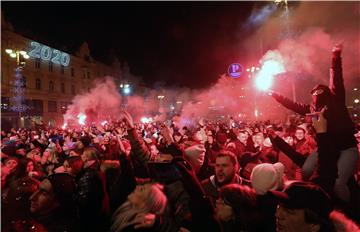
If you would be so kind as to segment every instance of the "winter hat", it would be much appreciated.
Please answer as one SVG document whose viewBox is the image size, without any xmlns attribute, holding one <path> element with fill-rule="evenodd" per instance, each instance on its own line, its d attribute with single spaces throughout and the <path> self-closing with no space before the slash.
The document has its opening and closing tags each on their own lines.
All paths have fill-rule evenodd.
<svg viewBox="0 0 360 232">
<path fill-rule="evenodd" d="M 198 168 L 199 168 L 203 165 L 204 161 L 205 155 L 206 150 L 203 144 L 195 144 L 190 146 L 185 149 L 185 156 L 195 169 Z"/>
<path fill-rule="evenodd" d="M 36 139 L 34 140 L 31 141 L 31 142 L 34 146 L 36 148 L 40 148 L 42 151 L 45 150 L 46 146 L 41 143 Z"/>
<path fill-rule="evenodd" d="M 203 154 L 206 150 L 203 144 L 194 144 L 196 145 L 189 146 L 189 147 L 185 149 L 185 155 L 190 158 L 195 158 L 195 159 L 199 157 L 202 152 Z"/>
<path fill-rule="evenodd" d="M 1 152 L 9 156 L 14 156 L 16 154 L 16 150 L 17 150 L 15 146 L 5 146 L 5 147 L 1 149 Z"/>
<path fill-rule="evenodd" d="M 267 191 L 272 190 L 276 190 L 282 187 L 283 185 L 284 164 L 278 162 L 274 164 L 266 163 L 256 165 L 253 169 L 250 178 L 252 186 L 255 190 L 258 195 L 264 195 Z"/>
<path fill-rule="evenodd" d="M 91 143 L 91 137 L 87 136 L 82 136 L 80 139 L 81 142 L 83 143 L 84 147 L 88 147 Z"/>
</svg>

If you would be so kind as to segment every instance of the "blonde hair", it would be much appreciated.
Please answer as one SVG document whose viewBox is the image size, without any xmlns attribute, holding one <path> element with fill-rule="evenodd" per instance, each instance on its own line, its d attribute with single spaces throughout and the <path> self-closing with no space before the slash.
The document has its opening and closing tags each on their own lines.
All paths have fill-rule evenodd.
<svg viewBox="0 0 360 232">
<path fill-rule="evenodd" d="M 84 149 L 83 154 L 84 155 L 86 156 L 88 161 L 92 160 L 96 160 L 99 161 L 99 153 L 97 149 L 92 147 L 88 147 Z"/>
<path fill-rule="evenodd" d="M 167 198 L 163 191 L 164 187 L 164 186 L 158 183 L 149 183 L 151 186 L 149 193 L 149 196 L 146 201 L 146 206 L 150 212 L 156 214 L 156 215 L 160 215 L 164 212 L 167 205 Z"/>
<path fill-rule="evenodd" d="M 360 231 L 360 227 L 354 222 L 350 219 L 348 218 L 342 213 L 336 210 L 335 210 L 331 212 L 330 217 L 331 220 L 337 232 L 358 232 Z"/>
<path fill-rule="evenodd" d="M 167 203 L 167 198 L 163 191 L 163 186 L 157 183 L 144 183 L 150 185 L 150 189 L 148 198 L 146 199 L 145 206 L 146 207 L 138 208 L 133 207 L 129 200 L 125 201 L 112 215 L 112 220 L 111 231 L 116 232 L 121 231 L 128 226 L 134 224 L 134 220 L 137 215 L 143 213 L 152 213 L 158 215 L 162 215 L 166 209 Z"/>
</svg>

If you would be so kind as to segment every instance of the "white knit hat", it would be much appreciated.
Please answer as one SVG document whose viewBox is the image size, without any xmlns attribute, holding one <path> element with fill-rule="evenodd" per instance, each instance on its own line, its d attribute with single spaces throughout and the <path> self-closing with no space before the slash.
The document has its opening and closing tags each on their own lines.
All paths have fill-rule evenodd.
<svg viewBox="0 0 360 232">
<path fill-rule="evenodd" d="M 185 149 L 185 155 L 188 161 L 190 161 L 191 165 L 200 167 L 202 166 L 204 161 L 205 155 L 206 150 L 204 145 L 202 144 L 195 144 Z"/>
<path fill-rule="evenodd" d="M 264 195 L 267 191 L 272 190 L 276 190 L 282 187 L 283 183 L 284 165 L 279 162 L 274 164 L 266 163 L 256 165 L 253 169 L 250 178 L 253 187 L 258 195 Z"/>
</svg>

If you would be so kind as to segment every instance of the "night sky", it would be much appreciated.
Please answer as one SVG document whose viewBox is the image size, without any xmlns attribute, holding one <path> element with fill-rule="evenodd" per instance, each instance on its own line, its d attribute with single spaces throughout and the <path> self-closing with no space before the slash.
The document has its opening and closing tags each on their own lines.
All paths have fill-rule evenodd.
<svg viewBox="0 0 360 232">
<path fill-rule="evenodd" d="M 92 56 L 98 61 L 109 62 L 112 56 L 116 56 L 121 60 L 129 63 L 131 73 L 142 77 L 148 87 L 152 87 L 160 83 L 166 86 L 198 88 L 205 88 L 216 82 L 220 74 L 225 73 L 230 63 L 242 61 L 236 60 L 240 53 L 238 45 L 250 34 L 252 29 L 244 29 L 244 23 L 251 13 L 252 8 L 266 4 L 258 2 L 126 2 L 2 2 L 2 11 L 6 20 L 12 23 L 16 31 L 42 43 L 71 52 L 79 48 L 83 41 L 88 41 Z"/>
</svg>

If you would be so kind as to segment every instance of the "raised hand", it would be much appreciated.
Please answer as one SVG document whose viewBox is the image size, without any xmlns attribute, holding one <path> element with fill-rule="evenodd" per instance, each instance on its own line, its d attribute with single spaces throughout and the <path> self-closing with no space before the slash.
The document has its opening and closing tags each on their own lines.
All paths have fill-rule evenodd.
<svg viewBox="0 0 360 232">
<path fill-rule="evenodd" d="M 134 128 L 134 124 L 132 116 L 126 111 L 123 111 L 123 121 L 125 122 L 127 129 L 132 129 Z"/>
<path fill-rule="evenodd" d="M 323 114 L 323 110 L 320 112 L 316 112 L 315 114 L 319 117 L 313 117 L 312 120 L 312 124 L 318 134 L 321 133 L 326 133 L 327 131 L 327 121 Z"/>
<path fill-rule="evenodd" d="M 134 227 L 135 229 L 142 228 L 152 228 L 154 225 L 156 219 L 156 215 L 154 214 L 149 213 L 145 214 L 146 213 L 139 213 L 141 214 L 137 214 L 134 220 Z"/>
<path fill-rule="evenodd" d="M 342 43 L 335 44 L 335 45 L 332 50 L 333 53 L 341 53 L 343 48 L 343 43 L 341 42 Z"/>
<path fill-rule="evenodd" d="M 163 136 L 165 139 L 168 145 L 169 144 L 174 143 L 174 141 L 171 130 L 170 129 L 170 128 L 165 125 L 162 125 L 160 131 Z"/>
</svg>

